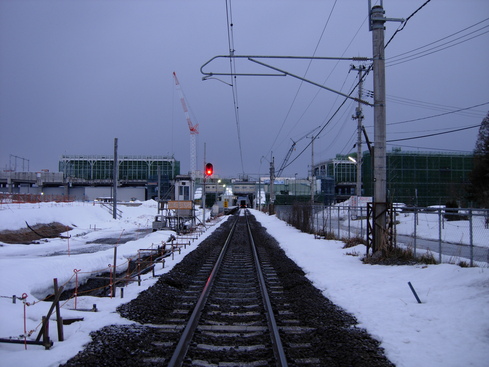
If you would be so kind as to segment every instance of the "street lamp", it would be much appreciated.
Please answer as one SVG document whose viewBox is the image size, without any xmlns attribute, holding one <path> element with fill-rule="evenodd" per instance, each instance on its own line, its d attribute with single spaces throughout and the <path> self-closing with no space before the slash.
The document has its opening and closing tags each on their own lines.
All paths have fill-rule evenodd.
<svg viewBox="0 0 489 367">
<path fill-rule="evenodd" d="M 358 197 L 361 196 L 361 185 L 362 187 L 361 180 L 361 164 L 354 158 L 350 156 L 348 156 L 348 159 L 356 165 L 356 189 L 355 189 L 357 198 Z"/>
<path fill-rule="evenodd" d="M 348 156 L 348 159 L 356 165 L 356 172 L 357 170 L 356 179 L 356 190 L 355 188 L 356 193 L 355 198 L 356 196 L 356 203 L 354 203 L 354 206 L 358 208 L 355 209 L 358 210 L 359 203 L 360 201 L 359 199 L 361 195 L 361 186 L 362 188 L 361 179 L 361 166 L 357 160 L 350 156 Z"/>
</svg>

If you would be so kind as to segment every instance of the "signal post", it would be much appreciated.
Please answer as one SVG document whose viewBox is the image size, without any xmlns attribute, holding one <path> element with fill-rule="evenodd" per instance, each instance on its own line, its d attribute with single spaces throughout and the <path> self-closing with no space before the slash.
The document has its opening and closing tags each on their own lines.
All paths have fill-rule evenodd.
<svg viewBox="0 0 489 367">
<path fill-rule="evenodd" d="M 213 174 L 213 164 L 211 163 L 206 163 L 204 173 L 204 179 L 203 177 L 204 182 L 203 189 L 202 203 L 203 213 L 203 224 L 205 228 L 205 211 L 206 187 L 206 179 L 207 177 L 211 177 Z"/>
</svg>

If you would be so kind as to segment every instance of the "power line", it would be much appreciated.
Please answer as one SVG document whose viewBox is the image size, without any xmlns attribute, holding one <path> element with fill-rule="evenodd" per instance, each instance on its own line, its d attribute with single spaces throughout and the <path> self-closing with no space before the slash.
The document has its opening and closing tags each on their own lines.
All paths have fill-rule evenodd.
<svg viewBox="0 0 489 367">
<path fill-rule="evenodd" d="M 355 129 L 346 143 L 342 149 L 340 150 L 340 154 L 344 154 L 343 153 L 347 148 L 347 147 L 351 146 L 351 144 L 357 135 L 357 133 L 356 129 Z M 353 146 L 354 147 L 356 144 L 353 145 Z"/>
<path fill-rule="evenodd" d="M 347 97 L 340 105 L 333 114 L 324 124 L 320 131 L 315 135 L 314 139 L 316 139 L 321 133 L 329 124 L 339 111 L 346 102 Z M 342 56 L 346 53 L 349 48 L 367 20 L 369 16 L 367 16 L 358 28 L 355 34 L 352 38 L 342 54 Z M 351 96 L 352 94 L 363 80 L 365 80 L 368 74 L 372 69 L 372 65 L 369 65 L 365 71 L 363 75 L 362 79 L 357 82 L 348 95 Z M 298 124 L 319 94 L 320 90 L 318 90 L 313 98 L 303 113 L 294 126 L 291 130 Z M 312 143 L 312 141 L 306 145 L 306 146 L 297 156 L 284 167 L 284 169 L 288 167 L 302 155 Z M 324 84 L 332 74 L 339 62 L 337 62 L 323 83 Z M 346 82 L 346 77 L 345 79 L 342 88 Z M 334 100 L 336 101 L 338 97 Z"/>
<path fill-rule="evenodd" d="M 409 16 L 406 19 L 395 32 L 391 37 L 387 43 L 386 43 L 384 47 L 385 49 L 397 34 L 398 32 L 402 31 L 405 27 L 408 21 L 419 11 L 431 1 L 432 0 L 428 0 L 417 9 Z"/>
<path fill-rule="evenodd" d="M 438 132 L 444 132 L 452 129 L 450 128 L 442 128 L 438 129 L 432 129 L 424 130 L 412 131 L 414 130 L 406 131 L 399 132 L 399 131 L 394 132 L 390 132 L 391 135 L 397 134 L 395 135 L 410 133 L 419 133 Z M 469 128 L 468 125 L 467 128 Z"/>
<path fill-rule="evenodd" d="M 359 77 L 359 80 L 344 99 L 332 115 L 324 124 L 318 132 L 314 137 L 298 155 L 284 167 L 284 169 L 291 165 L 294 162 L 303 154 L 312 143 L 313 140 L 320 136 L 323 131 L 330 123 L 340 110 L 345 104 L 346 102 L 350 100 L 349 96 L 351 96 L 356 89 L 358 87 L 362 80 L 364 80 L 367 75 L 372 68 L 371 64 L 365 71 L 361 80 Z M 345 80 L 344 84 L 347 81 Z"/>
<path fill-rule="evenodd" d="M 273 150 L 278 138 L 281 133 L 288 118 L 296 101 L 301 90 L 304 82 L 302 80 L 298 87 L 294 97 L 290 105 L 285 117 L 277 134 L 276 135 L 274 140 L 270 148 L 269 153 Z M 322 31 L 313 53 L 313 56 L 315 56 L 325 32 L 330 20 L 337 2 L 337 0 L 335 1 L 331 9 L 328 17 Z M 304 77 L 306 76 L 312 64 L 312 58 L 309 62 L 307 67 L 304 73 Z M 294 126 L 295 127 L 300 120 L 300 118 Z M 301 117 L 305 114 L 305 112 Z"/>
<path fill-rule="evenodd" d="M 386 63 L 388 67 L 397 65 L 427 56 L 440 51 L 447 49 L 468 41 L 472 39 L 483 35 L 489 32 L 489 30 L 464 40 L 462 40 L 456 43 L 448 44 L 456 40 L 454 40 L 447 42 L 444 44 L 435 47 L 430 50 L 423 51 L 401 60 L 389 62 Z M 467 36 L 463 36 L 458 38 L 459 39 Z M 443 45 L 447 45 L 446 47 L 442 47 Z M 487 26 L 480 29 L 489 27 Z"/>
<path fill-rule="evenodd" d="M 471 109 L 485 105 L 489 104 L 489 102 L 485 102 L 480 104 L 452 111 L 434 115 L 429 116 L 420 118 L 402 121 L 390 123 L 387 125 L 394 125 L 424 120 L 432 118 L 438 117 L 463 111 Z"/>
<path fill-rule="evenodd" d="M 455 152 L 470 153 L 470 151 L 460 150 L 448 149 L 438 148 L 428 147 L 424 147 L 416 145 L 416 146 L 407 145 L 391 144 L 386 144 L 388 145 L 398 147 L 413 148 L 418 149 L 429 150 L 438 151 Z"/>
<path fill-rule="evenodd" d="M 412 50 L 404 52 L 400 54 L 390 57 L 389 56 L 389 60 L 395 59 L 399 57 L 421 49 L 432 45 L 439 42 L 456 35 L 467 30 L 476 26 L 484 22 L 489 20 L 489 18 L 485 19 L 465 28 L 435 41 L 429 43 L 423 46 L 418 47 Z M 481 29 L 483 29 L 487 27 L 488 26 L 483 27 L 468 34 L 471 34 Z"/>
<path fill-rule="evenodd" d="M 458 109 L 461 107 L 457 107 L 439 104 L 433 103 L 407 98 L 390 95 L 388 95 L 386 99 L 390 102 L 410 106 L 440 111 L 453 111 L 454 109 Z M 482 111 L 463 111 L 459 114 L 469 117 L 478 117 Z M 366 94 L 373 93 L 372 91 L 368 91 Z"/>
<path fill-rule="evenodd" d="M 417 136 L 413 137 L 398 139 L 388 140 L 385 142 L 393 142 L 411 140 L 429 137 L 442 135 L 455 132 L 476 128 L 480 127 L 480 124 L 467 127 L 452 130 L 443 132 L 430 134 Z"/>
<path fill-rule="evenodd" d="M 454 43 L 457 40 L 468 36 L 485 28 L 486 26 L 455 39 L 429 49 L 396 61 L 391 61 L 394 59 L 399 57 L 429 46 L 436 43 L 444 40 L 478 25 L 483 22 L 487 21 L 489 18 L 487 18 L 466 28 L 428 44 L 407 52 L 389 58 L 389 59 L 386 63 L 386 67 L 393 66 L 417 59 L 455 46 L 461 43 L 467 42 L 472 39 L 483 35 L 489 32 L 489 31 L 484 32 L 473 36 L 467 39 Z M 386 48 L 389 44 L 397 34 L 399 32 L 404 29 L 408 21 L 419 11 L 432 0 L 428 0 L 410 15 L 396 31 L 385 45 Z M 447 47 L 441 47 L 445 45 Z"/>
<path fill-rule="evenodd" d="M 237 131 L 238 144 L 239 150 L 242 173 L 245 174 L 243 157 L 241 136 L 240 129 L 240 120 L 239 109 L 238 96 L 236 72 L 236 68 L 235 59 L 231 57 L 230 60 L 230 74 L 233 99 L 234 112 Z M 228 33 L 228 44 L 230 55 L 234 55 L 235 50 L 234 45 L 234 37 L 232 15 L 231 0 L 226 0 L 227 31 Z"/>
<path fill-rule="evenodd" d="M 347 101 L 350 99 L 346 97 L 345 97 L 343 101 L 340 105 L 335 111 L 332 115 L 327 121 L 321 128 L 317 134 L 312 138 L 310 143 L 308 143 L 304 149 L 288 164 L 284 167 L 284 169 L 288 167 L 289 166 L 303 154 L 312 143 L 322 132 L 329 124 L 336 115 Z M 353 90 L 348 94 L 350 95 L 352 94 L 354 90 Z"/>
</svg>

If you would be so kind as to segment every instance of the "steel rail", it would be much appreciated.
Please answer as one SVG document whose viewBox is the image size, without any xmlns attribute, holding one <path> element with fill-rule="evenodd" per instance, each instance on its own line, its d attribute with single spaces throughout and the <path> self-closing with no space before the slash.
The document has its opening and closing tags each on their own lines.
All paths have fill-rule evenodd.
<svg viewBox="0 0 489 367">
<path fill-rule="evenodd" d="M 271 336 L 273 349 L 277 362 L 276 366 L 283 367 L 288 366 L 282 342 L 279 333 L 279 329 L 276 322 L 271 302 L 267 290 L 265 279 L 260 265 L 260 261 L 248 219 L 249 214 L 247 209 L 245 215 L 248 233 L 255 262 L 255 265 L 258 277 L 263 300 Z"/>
<path fill-rule="evenodd" d="M 181 366 L 188 350 L 189 346 L 199 322 L 202 312 L 208 298 L 219 268 L 223 260 L 225 254 L 229 246 L 230 240 L 235 230 L 239 217 L 238 215 L 232 226 L 229 234 L 214 266 L 209 276 L 202 292 L 197 302 L 173 354 L 169 362 L 168 367 Z"/>
</svg>

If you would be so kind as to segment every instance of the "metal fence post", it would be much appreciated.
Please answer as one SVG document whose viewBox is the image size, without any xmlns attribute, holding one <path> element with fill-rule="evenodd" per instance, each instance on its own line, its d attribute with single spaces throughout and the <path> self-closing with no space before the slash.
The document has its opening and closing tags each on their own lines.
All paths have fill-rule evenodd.
<svg viewBox="0 0 489 367">
<path fill-rule="evenodd" d="M 473 255 L 474 250 L 473 243 L 473 215 L 472 209 L 469 209 L 469 226 L 470 244 L 470 266 L 473 267 Z"/>
<path fill-rule="evenodd" d="M 327 232 L 332 233 L 332 218 L 331 213 L 332 209 L 331 205 L 329 208 L 328 206 L 328 210 L 329 224 L 329 231 Z"/>
<path fill-rule="evenodd" d="M 418 212 L 418 208 L 415 208 L 414 211 L 414 222 L 413 220 L 414 226 L 414 256 L 416 259 L 417 253 L 417 230 Z"/>
<path fill-rule="evenodd" d="M 350 208 L 348 205 L 347 209 L 348 217 L 348 238 L 351 238 L 351 217 Z"/>
<path fill-rule="evenodd" d="M 338 225 L 338 234 L 337 238 L 339 239 L 341 238 L 340 229 L 340 207 L 337 208 L 338 210 L 337 209 L 338 213 L 338 217 L 337 221 Z"/>
<path fill-rule="evenodd" d="M 363 221 L 363 207 L 360 207 L 360 237 L 363 238 L 364 238 Z M 365 217 L 366 219 L 366 214 Z"/>
<path fill-rule="evenodd" d="M 442 221 L 441 208 L 438 208 L 439 226 L 439 263 L 442 263 Z"/>
<path fill-rule="evenodd" d="M 326 207 L 323 203 L 322 218 L 322 229 L 324 230 L 326 229 L 325 214 Z M 325 233 L 324 233 L 325 235 L 327 234 Z"/>
</svg>

